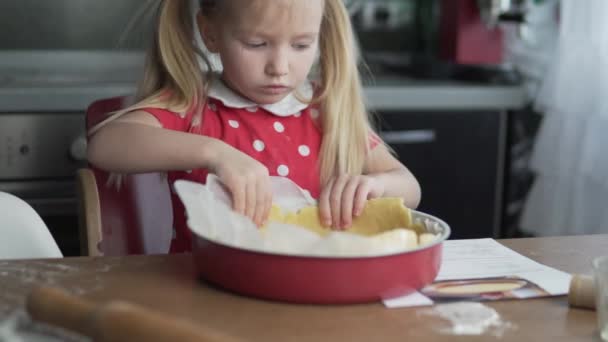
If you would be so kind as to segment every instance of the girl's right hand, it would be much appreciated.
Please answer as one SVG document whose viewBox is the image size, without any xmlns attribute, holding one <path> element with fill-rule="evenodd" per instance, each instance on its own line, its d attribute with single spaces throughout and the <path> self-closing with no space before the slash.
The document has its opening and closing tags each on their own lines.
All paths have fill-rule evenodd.
<svg viewBox="0 0 608 342">
<path fill-rule="evenodd" d="M 215 148 L 215 156 L 211 161 L 208 169 L 217 175 L 219 179 L 228 189 L 232 195 L 233 207 L 235 211 L 248 217 L 258 226 L 262 226 L 266 221 L 269 215 L 272 203 L 272 189 L 270 181 L 269 171 L 263 164 L 246 154 L 221 141 L 217 140 L 218 145 Z"/>
</svg>

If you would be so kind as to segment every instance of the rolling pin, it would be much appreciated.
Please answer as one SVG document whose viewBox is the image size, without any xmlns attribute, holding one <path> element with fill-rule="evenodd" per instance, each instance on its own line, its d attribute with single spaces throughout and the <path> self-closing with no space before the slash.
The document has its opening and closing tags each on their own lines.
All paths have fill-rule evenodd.
<svg viewBox="0 0 608 342">
<path fill-rule="evenodd" d="M 45 287 L 33 290 L 28 296 L 26 302 L 26 308 L 33 319 L 70 330 L 91 338 L 95 341 L 114 341 L 118 342 L 137 341 L 185 341 L 231 342 L 240 340 L 188 321 L 173 318 L 124 301 L 112 301 L 99 305 L 68 294 L 60 290 Z"/>
<path fill-rule="evenodd" d="M 569 291 L 568 296 L 568 301 L 570 306 L 589 309 L 596 309 L 595 293 L 595 289 L 593 277 L 584 275 L 573 275 L 571 279 Z"/>
</svg>

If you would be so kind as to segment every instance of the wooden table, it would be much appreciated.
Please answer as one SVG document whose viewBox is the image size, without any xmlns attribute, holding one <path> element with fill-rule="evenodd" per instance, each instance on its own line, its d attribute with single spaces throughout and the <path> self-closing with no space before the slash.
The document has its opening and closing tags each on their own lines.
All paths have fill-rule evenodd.
<svg viewBox="0 0 608 342">
<path fill-rule="evenodd" d="M 504 320 L 512 324 L 500 337 L 494 334 L 457 336 L 445 332 L 448 322 L 438 317 L 421 314 L 426 308 L 387 309 L 380 304 L 341 306 L 317 306 L 284 304 L 243 297 L 213 288 L 197 280 L 189 253 L 183 255 L 76 258 L 40 261 L 0 261 L 0 318 L 21 307 L 25 296 L 33 286 L 44 283 L 60 287 L 94 300 L 122 299 L 131 301 L 162 312 L 192 319 L 236 336 L 262 341 L 443 341 L 480 341 L 495 340 L 523 342 L 528 341 L 600 341 L 597 331 L 595 312 L 569 308 L 565 297 L 485 303 L 497 311 Z M 608 253 L 608 235 L 500 240 L 505 245 L 537 261 L 570 273 L 591 273 L 591 260 L 597 256 Z"/>
</svg>

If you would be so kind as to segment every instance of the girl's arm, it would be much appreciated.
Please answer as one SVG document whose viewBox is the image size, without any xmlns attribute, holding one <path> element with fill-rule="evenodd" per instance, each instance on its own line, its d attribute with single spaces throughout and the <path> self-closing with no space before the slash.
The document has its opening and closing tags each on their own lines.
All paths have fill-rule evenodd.
<svg viewBox="0 0 608 342">
<path fill-rule="evenodd" d="M 374 178 L 383 186 L 384 191 L 379 197 L 400 197 L 404 198 L 404 202 L 407 207 L 414 209 L 420 204 L 421 192 L 420 186 L 417 180 L 411 172 L 389 152 L 385 146 L 379 145 L 371 151 L 367 159 L 364 172 L 365 174 Z"/>
<path fill-rule="evenodd" d="M 272 203 L 272 194 L 268 169 L 261 163 L 222 141 L 200 135 L 164 129 L 155 117 L 146 112 L 140 111 L 128 114 L 106 125 L 90 138 L 87 151 L 89 162 L 106 171 L 122 173 L 138 173 L 185 170 L 204 168 L 215 174 L 231 193 L 234 210 L 250 218 L 258 225 L 262 225 L 268 217 Z"/>
<path fill-rule="evenodd" d="M 125 115 L 114 121 L 109 123 L 92 136 L 89 140 L 87 151 L 89 161 L 97 167 L 111 172 L 126 173 L 138 173 L 177 170 L 186 170 L 206 167 L 213 163 L 218 147 L 218 141 L 212 138 L 164 129 L 155 117 L 145 111 L 136 111 Z"/>
</svg>

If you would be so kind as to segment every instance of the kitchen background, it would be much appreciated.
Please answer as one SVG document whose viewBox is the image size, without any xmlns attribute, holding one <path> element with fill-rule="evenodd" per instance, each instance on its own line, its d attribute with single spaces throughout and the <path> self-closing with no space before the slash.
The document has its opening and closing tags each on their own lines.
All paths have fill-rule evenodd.
<svg viewBox="0 0 608 342">
<path fill-rule="evenodd" d="M 453 238 L 516 237 L 543 233 L 522 228 L 519 219 L 535 176 L 528 166 L 537 131 L 543 115 L 534 110 L 534 100 L 546 71 L 550 53 L 557 36 L 557 1 L 460 0 L 351 0 L 347 2 L 355 26 L 362 57 L 369 67 L 365 90 L 371 111 L 376 113 L 383 137 L 422 183 L 423 197 L 420 209 L 443 218 L 453 227 Z M 0 1 L 0 145 L 0 190 L 13 193 L 27 201 L 40 213 L 66 255 L 78 255 L 78 209 L 74 184 L 75 170 L 86 165 L 84 119 L 85 109 L 94 100 L 133 93 L 142 68 L 146 33 L 152 27 L 144 10 L 156 1 L 130 0 L 84 1 L 80 0 L 29 0 L 11 1 Z"/>
</svg>

